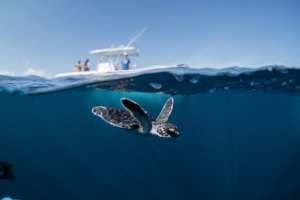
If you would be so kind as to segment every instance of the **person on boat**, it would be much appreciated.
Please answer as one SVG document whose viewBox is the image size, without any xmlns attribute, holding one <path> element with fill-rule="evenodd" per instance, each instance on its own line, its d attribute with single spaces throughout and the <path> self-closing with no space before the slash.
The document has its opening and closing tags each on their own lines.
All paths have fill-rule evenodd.
<svg viewBox="0 0 300 200">
<path fill-rule="evenodd" d="M 121 64 L 122 64 L 122 69 L 124 70 L 128 70 L 130 68 L 130 64 L 131 62 L 128 56 L 128 53 L 124 53 L 124 55 L 123 53 L 124 57 Z"/>
<path fill-rule="evenodd" d="M 84 63 L 83 67 L 83 71 L 89 71 L 91 66 L 91 63 L 89 59 L 87 59 Z"/>
<path fill-rule="evenodd" d="M 82 69 L 82 65 L 80 59 L 76 65 L 75 63 L 75 68 L 77 72 L 80 72 Z"/>
</svg>

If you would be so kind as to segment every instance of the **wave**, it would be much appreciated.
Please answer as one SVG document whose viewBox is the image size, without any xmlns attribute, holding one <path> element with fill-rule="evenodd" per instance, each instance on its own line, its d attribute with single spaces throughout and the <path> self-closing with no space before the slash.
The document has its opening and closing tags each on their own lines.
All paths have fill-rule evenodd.
<svg viewBox="0 0 300 200">
<path fill-rule="evenodd" d="M 21 94 L 30 95 L 57 92 L 64 90 L 68 90 L 76 88 L 92 88 L 105 90 L 122 91 L 129 91 L 159 93 L 163 93 L 175 95 L 187 95 L 201 93 L 209 93 L 217 91 L 237 90 L 250 91 L 273 91 L 298 93 L 300 90 L 300 69 L 276 65 L 254 68 L 233 67 L 220 69 L 208 68 L 191 68 L 182 66 L 169 68 L 159 67 L 147 69 L 122 72 L 108 73 L 103 75 L 87 74 L 68 76 L 53 78 L 47 78 L 36 76 L 25 76 L 21 77 L 13 76 L 0 75 L 0 92 L 4 92 L 14 94 Z"/>
</svg>

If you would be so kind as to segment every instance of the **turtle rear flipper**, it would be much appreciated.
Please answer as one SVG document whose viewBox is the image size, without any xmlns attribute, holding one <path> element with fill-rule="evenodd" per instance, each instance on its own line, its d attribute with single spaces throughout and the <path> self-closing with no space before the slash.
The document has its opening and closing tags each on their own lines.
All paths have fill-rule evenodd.
<svg viewBox="0 0 300 200">
<path fill-rule="evenodd" d="M 113 126 L 120 128 L 128 129 L 130 130 L 137 129 L 139 128 L 139 124 L 137 120 L 127 111 L 118 109 L 103 107 L 105 106 L 100 106 L 92 108 L 92 113 L 97 116 L 101 118 L 106 122 Z"/>
</svg>

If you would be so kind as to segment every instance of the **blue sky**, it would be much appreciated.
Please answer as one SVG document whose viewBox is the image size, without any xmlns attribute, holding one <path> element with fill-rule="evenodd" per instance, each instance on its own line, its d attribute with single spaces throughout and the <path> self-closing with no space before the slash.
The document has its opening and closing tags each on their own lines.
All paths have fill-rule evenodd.
<svg viewBox="0 0 300 200">
<path fill-rule="evenodd" d="M 237 65 L 254 67 L 272 64 L 283 64 L 289 66 L 300 66 L 300 0 L 243 0 L 196 0 L 192 1 L 156 0 L 128 0 L 124 1 L 104 0 L 75 0 L 71 1 L 59 0 L 0 0 L 0 71 L 13 71 L 17 73 L 22 73 L 28 68 L 42 69 L 47 73 L 63 72 L 73 70 L 73 66 L 79 59 L 94 58 L 87 53 L 91 50 L 97 48 L 105 48 L 114 45 L 126 44 L 128 40 L 144 27 L 149 29 L 136 44 L 141 51 L 141 57 L 132 60 L 140 66 L 163 64 L 186 63 L 193 67 L 225 67 Z"/>
</svg>

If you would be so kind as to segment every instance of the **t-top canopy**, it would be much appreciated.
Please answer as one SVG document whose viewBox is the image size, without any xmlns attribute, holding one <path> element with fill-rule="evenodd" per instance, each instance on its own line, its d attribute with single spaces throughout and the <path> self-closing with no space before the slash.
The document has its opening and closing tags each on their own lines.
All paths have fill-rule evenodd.
<svg viewBox="0 0 300 200">
<path fill-rule="evenodd" d="M 90 54 L 98 56 L 118 56 L 126 54 L 130 56 L 139 56 L 139 54 L 138 50 L 134 47 L 120 47 L 116 48 L 112 48 L 102 49 L 98 49 L 90 51 Z"/>
</svg>

